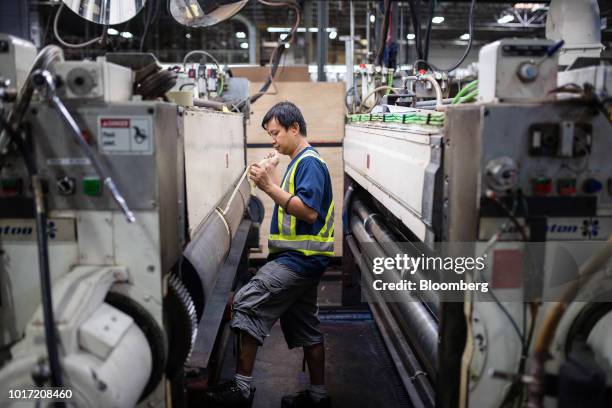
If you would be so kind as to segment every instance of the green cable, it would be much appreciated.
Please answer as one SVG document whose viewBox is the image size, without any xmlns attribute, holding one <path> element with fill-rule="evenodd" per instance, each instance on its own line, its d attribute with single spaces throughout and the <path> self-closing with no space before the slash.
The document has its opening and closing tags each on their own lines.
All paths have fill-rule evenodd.
<svg viewBox="0 0 612 408">
<path fill-rule="evenodd" d="M 478 94 L 478 89 L 475 90 L 469 93 L 460 99 L 459 104 L 464 103 L 470 101 L 475 98 Z"/>
<path fill-rule="evenodd" d="M 219 98 L 223 93 L 224 89 L 223 90 L 224 86 L 224 76 L 220 76 L 221 85 L 220 86 L 220 90 L 218 94 Z"/>
<path fill-rule="evenodd" d="M 387 86 L 389 86 L 389 88 L 387 88 L 386 95 L 387 95 L 391 92 L 391 88 L 393 84 L 393 78 L 392 74 L 387 73 Z"/>
<path fill-rule="evenodd" d="M 459 91 L 457 95 L 453 98 L 452 103 L 453 104 L 455 104 L 459 102 L 460 98 L 473 89 L 478 84 L 478 80 L 475 80 L 469 83 Z"/>
</svg>

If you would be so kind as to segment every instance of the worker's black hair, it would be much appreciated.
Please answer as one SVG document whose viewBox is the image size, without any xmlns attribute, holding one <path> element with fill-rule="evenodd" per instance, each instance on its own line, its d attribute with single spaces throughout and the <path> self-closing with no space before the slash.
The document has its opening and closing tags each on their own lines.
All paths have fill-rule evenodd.
<svg viewBox="0 0 612 408">
<path fill-rule="evenodd" d="M 294 104 L 287 101 L 276 103 L 265 115 L 261 124 L 263 128 L 267 130 L 266 126 L 272 119 L 276 119 L 279 124 L 284 128 L 287 129 L 295 123 L 298 125 L 300 134 L 305 137 L 307 133 L 306 123 L 302 114 L 298 107 Z"/>
</svg>

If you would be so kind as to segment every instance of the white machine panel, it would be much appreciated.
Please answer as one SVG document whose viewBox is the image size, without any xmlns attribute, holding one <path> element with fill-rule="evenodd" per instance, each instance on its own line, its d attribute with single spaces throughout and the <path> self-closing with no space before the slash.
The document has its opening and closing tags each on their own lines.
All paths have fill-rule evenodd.
<svg viewBox="0 0 612 408">
<path fill-rule="evenodd" d="M 402 126 L 368 124 L 370 125 L 347 125 L 345 130 L 344 151 L 345 171 L 402 221 L 420 239 L 427 242 L 432 240 L 433 236 L 429 232 L 432 228 L 432 208 L 434 179 L 439 166 L 441 134 L 432 133 L 428 130 Z"/>
<path fill-rule="evenodd" d="M 245 144 L 242 114 L 225 113 L 197 108 L 188 108 L 183 114 L 183 129 L 185 140 L 185 163 L 188 210 L 188 222 L 190 234 L 213 211 L 227 192 L 231 190 L 244 171 L 245 167 L 244 144 Z"/>
<path fill-rule="evenodd" d="M 32 66 L 37 53 L 35 46 L 30 42 L 5 34 L 0 34 L 0 70 L 1 76 L 11 81 L 11 86 L 20 89 L 23 85 Z"/>
<path fill-rule="evenodd" d="M 485 45 L 481 49 L 479 55 L 479 71 L 478 78 L 479 100 L 483 102 L 505 101 L 538 100 L 545 99 L 548 92 L 556 87 L 557 65 L 557 56 L 547 57 L 547 51 L 555 42 L 543 39 L 505 39 Z"/>
<path fill-rule="evenodd" d="M 90 62 L 80 61 L 64 61 L 55 64 L 53 68 L 54 73 L 62 78 L 63 86 L 58 89 L 64 93 L 63 97 L 74 99 L 91 99 L 109 102 L 117 102 L 128 101 L 132 95 L 132 73 L 131 69 L 115 64 L 107 62 L 104 58 L 99 58 L 95 61 Z"/>
</svg>

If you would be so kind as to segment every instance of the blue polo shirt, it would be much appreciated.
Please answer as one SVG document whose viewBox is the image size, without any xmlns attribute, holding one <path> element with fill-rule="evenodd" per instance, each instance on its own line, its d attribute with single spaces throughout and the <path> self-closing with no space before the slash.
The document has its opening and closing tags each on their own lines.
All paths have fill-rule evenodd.
<svg viewBox="0 0 612 408">
<path fill-rule="evenodd" d="M 300 198 L 303 203 L 317 212 L 318 216 L 316 221 L 312 225 L 296 218 L 296 234 L 317 235 L 323 226 L 333 197 L 331 179 L 327 167 L 319 159 L 312 157 L 305 157 L 298 165 L 295 175 L 295 195 Z M 296 251 L 286 250 L 281 252 L 277 252 L 269 255 L 268 261 L 273 260 L 286 266 L 299 273 L 318 278 L 325 270 L 329 263 L 330 257 L 326 256 L 308 256 Z M 270 229 L 270 234 L 278 234 L 278 204 L 275 204 Z M 300 152 L 290 163 L 287 170 L 304 154 L 309 150 L 317 151 L 311 147 L 307 147 Z M 283 177 L 283 181 L 289 176 L 287 171 Z"/>
</svg>

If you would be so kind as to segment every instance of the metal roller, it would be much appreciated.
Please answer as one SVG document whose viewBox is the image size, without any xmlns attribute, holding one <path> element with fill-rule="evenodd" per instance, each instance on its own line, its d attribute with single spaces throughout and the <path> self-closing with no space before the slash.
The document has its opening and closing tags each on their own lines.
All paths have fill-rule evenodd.
<svg viewBox="0 0 612 408">
<path fill-rule="evenodd" d="M 399 246 L 393 232 L 388 228 L 384 222 L 384 218 L 379 214 L 371 211 L 367 207 L 361 200 L 357 199 L 352 205 L 352 211 L 359 216 L 367 233 L 371 235 L 383 250 L 387 257 L 394 257 L 398 254 L 402 254 L 407 251 Z M 432 291 L 419 291 L 419 298 L 426 303 L 430 311 L 437 317 L 439 301 L 439 295 Z M 423 278 L 421 271 L 416 271 L 413 279 L 418 280 Z"/>
<path fill-rule="evenodd" d="M 408 293 L 400 291 L 396 294 L 403 298 L 398 302 L 386 302 L 387 307 L 391 310 L 404 336 L 408 338 L 425 369 L 431 378 L 435 378 L 435 368 L 437 364 L 437 338 L 438 326 L 422 303 L 411 297 Z M 386 257 L 385 252 L 372 236 L 366 231 L 362 221 L 358 216 L 354 215 L 351 219 L 351 229 L 361 248 L 364 256 L 370 260 L 376 257 Z M 400 280 L 399 275 L 395 275 L 396 282 Z"/>
</svg>

